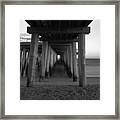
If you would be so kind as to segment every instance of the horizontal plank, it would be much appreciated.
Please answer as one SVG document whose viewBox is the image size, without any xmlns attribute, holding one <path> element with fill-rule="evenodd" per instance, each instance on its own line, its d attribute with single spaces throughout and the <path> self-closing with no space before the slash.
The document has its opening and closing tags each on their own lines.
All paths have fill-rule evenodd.
<svg viewBox="0 0 120 120">
<path fill-rule="evenodd" d="M 68 34 L 73 33 L 71 34 L 76 33 L 85 34 L 89 34 L 90 32 L 90 27 L 82 27 L 78 28 L 64 29 L 49 29 L 51 28 L 46 29 L 38 27 L 27 27 L 27 33 L 32 34 L 33 33 L 46 34 L 59 34 L 57 33 L 63 34 L 61 33 L 66 34 Z"/>
</svg>

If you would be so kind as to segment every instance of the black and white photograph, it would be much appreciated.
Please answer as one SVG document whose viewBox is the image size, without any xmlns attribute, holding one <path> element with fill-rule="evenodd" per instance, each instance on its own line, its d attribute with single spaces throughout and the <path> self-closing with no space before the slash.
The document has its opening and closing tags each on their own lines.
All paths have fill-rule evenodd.
<svg viewBox="0 0 120 120">
<path fill-rule="evenodd" d="M 100 20 L 20 20 L 20 100 L 100 100 Z"/>
<path fill-rule="evenodd" d="M 2 58 L 1 65 L 2 69 L 1 73 L 1 93 L 0 98 L 2 118 L 9 119 L 105 119 L 117 118 L 118 114 L 119 96 L 119 48 L 119 18 L 119 5 L 112 0 L 111 2 L 101 2 L 95 1 L 89 2 L 79 1 L 73 2 L 68 0 L 63 2 L 33 1 L 9 2 L 3 2 L 2 6 L 1 22 L 2 28 L 1 35 L 2 41 L 1 48 L 2 52 L 1 56 Z"/>
</svg>

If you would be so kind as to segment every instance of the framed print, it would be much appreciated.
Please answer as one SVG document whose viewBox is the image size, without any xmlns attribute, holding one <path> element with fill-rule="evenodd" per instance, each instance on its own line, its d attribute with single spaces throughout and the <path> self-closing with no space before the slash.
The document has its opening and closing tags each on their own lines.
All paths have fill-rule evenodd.
<svg viewBox="0 0 120 120">
<path fill-rule="evenodd" d="M 119 119 L 119 6 L 120 6 L 118 1 L 83 1 L 78 1 L 8 1 L 2 1 L 1 4 L 1 93 L 0 104 L 1 112 L 0 114 L 2 119 Z"/>
</svg>

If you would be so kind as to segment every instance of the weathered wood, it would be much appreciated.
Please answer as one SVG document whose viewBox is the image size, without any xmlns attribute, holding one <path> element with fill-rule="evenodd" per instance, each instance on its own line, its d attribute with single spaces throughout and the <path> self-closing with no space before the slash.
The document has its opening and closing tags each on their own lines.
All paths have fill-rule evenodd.
<svg viewBox="0 0 120 120">
<path fill-rule="evenodd" d="M 45 44 L 45 72 L 47 67 L 46 66 L 47 66 L 47 62 L 48 52 L 48 42 L 46 40 Z"/>
<path fill-rule="evenodd" d="M 52 74 L 53 62 L 53 51 L 51 47 L 50 48 L 50 59 L 49 72 L 50 77 Z"/>
<path fill-rule="evenodd" d="M 72 46 L 71 43 L 69 47 L 70 51 L 69 49 L 70 53 L 69 52 L 70 55 L 70 69 L 72 76 L 73 74 L 73 65 L 72 52 Z"/>
<path fill-rule="evenodd" d="M 67 64 L 66 69 L 67 73 L 70 78 L 72 77 L 71 68 L 71 57 L 70 53 L 71 55 L 70 50 L 70 46 L 67 46 L 66 58 Z"/>
<path fill-rule="evenodd" d="M 57 56 L 55 52 L 55 56 L 54 60 L 55 58 L 55 64 L 56 62 L 56 58 Z"/>
<path fill-rule="evenodd" d="M 41 64 L 42 62 L 42 80 L 45 76 L 45 44 L 46 44 L 43 40 L 42 47 L 42 59 Z"/>
<path fill-rule="evenodd" d="M 53 51 L 51 47 L 50 52 L 50 66 L 52 69 L 53 65 Z"/>
<path fill-rule="evenodd" d="M 56 54 L 57 53 L 53 52 L 53 62 L 55 65 L 56 61 Z"/>
<path fill-rule="evenodd" d="M 63 57 L 64 62 L 66 65 L 66 52 L 65 50 Z"/>
<path fill-rule="evenodd" d="M 65 52 L 65 63 L 67 66 L 67 49 Z"/>
<path fill-rule="evenodd" d="M 28 70 L 28 74 L 27 85 L 28 87 L 33 80 L 34 82 L 35 77 L 35 73 L 36 63 L 37 54 L 38 48 L 38 41 L 39 35 L 34 33 L 35 34 L 32 34 L 31 44 L 30 49 L 29 63 Z"/>
<path fill-rule="evenodd" d="M 76 51 L 76 43 L 74 41 L 72 44 L 72 50 L 73 64 L 73 80 L 74 82 L 77 81 L 78 75 L 78 68 L 77 64 Z"/>
<path fill-rule="evenodd" d="M 79 38 L 80 40 L 78 43 L 78 64 L 79 78 L 79 86 L 83 87 L 84 86 L 85 86 L 86 79 L 85 72 L 85 35 L 84 34 L 80 34 Z"/>
<path fill-rule="evenodd" d="M 49 73 L 50 61 L 50 49 L 51 49 L 49 45 L 48 47 L 48 52 L 47 63 L 46 74 L 47 72 L 47 77 L 49 77 Z"/>
<path fill-rule="evenodd" d="M 50 43 L 55 44 L 69 44 L 73 42 L 74 41 L 58 41 L 60 40 L 56 41 L 58 40 L 54 41 L 56 40 L 50 41 L 48 39 L 49 44 L 52 44 Z"/>
<path fill-rule="evenodd" d="M 20 59 L 20 74 L 22 77 L 22 64 L 23 54 L 23 50 L 21 50 Z"/>
<path fill-rule="evenodd" d="M 58 42 L 64 42 L 64 44 L 68 44 L 74 42 L 78 42 L 79 40 L 80 39 L 76 38 L 72 39 L 74 38 L 68 39 L 69 38 L 65 39 L 59 39 L 61 38 L 57 39 L 53 39 L 55 40 L 45 37 L 47 38 L 42 38 L 42 41 L 48 41 L 51 45 L 51 43 L 54 44 L 55 43 L 56 44 Z"/>
<path fill-rule="evenodd" d="M 39 79 L 39 83 L 40 82 L 42 75 L 42 62 L 41 64 L 42 60 L 42 54 L 39 53 L 38 56 L 38 70 L 39 74 L 38 72 Z"/>
<path fill-rule="evenodd" d="M 25 65 L 24 76 L 27 77 L 28 77 L 27 74 L 28 70 L 27 72 L 27 68 L 29 63 L 29 52 L 27 50 L 26 55 L 26 60 Z"/>
<path fill-rule="evenodd" d="M 61 33 L 74 33 L 85 34 L 89 34 L 90 32 L 90 27 L 85 27 L 75 28 L 65 29 L 59 30 L 61 29 L 56 29 L 46 28 L 48 29 L 37 27 L 27 27 L 27 32 L 31 34 L 34 33 L 45 34 L 49 34 L 47 33 L 53 34 L 58 33 L 56 34 Z"/>
<path fill-rule="evenodd" d="M 69 68 L 69 45 L 67 48 L 66 57 L 67 61 L 67 65 Z"/>
<path fill-rule="evenodd" d="M 21 57 L 21 74 L 22 78 L 24 74 L 25 62 L 25 56 L 26 52 L 25 54 L 25 49 L 24 47 Z"/>
<path fill-rule="evenodd" d="M 63 43 L 57 43 L 57 40 L 56 43 L 52 42 L 49 43 L 49 45 L 54 46 L 58 46 L 56 47 L 63 46 L 69 46 L 70 44 L 71 43 L 67 43 L 61 44 Z"/>
</svg>

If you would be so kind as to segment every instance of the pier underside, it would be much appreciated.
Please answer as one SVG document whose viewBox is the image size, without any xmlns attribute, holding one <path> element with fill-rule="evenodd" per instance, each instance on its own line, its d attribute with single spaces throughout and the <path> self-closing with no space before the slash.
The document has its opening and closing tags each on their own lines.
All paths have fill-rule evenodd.
<svg viewBox="0 0 120 120">
<path fill-rule="evenodd" d="M 87 59 L 85 56 L 85 35 L 90 33 L 90 27 L 88 26 L 93 20 L 25 20 L 31 26 L 27 28 L 27 33 L 31 34 L 31 38 L 29 42 L 21 42 L 20 45 L 21 52 L 20 53 L 20 99 L 23 100 L 100 100 L 100 59 Z M 78 48 L 75 46 L 78 45 Z"/>
</svg>

